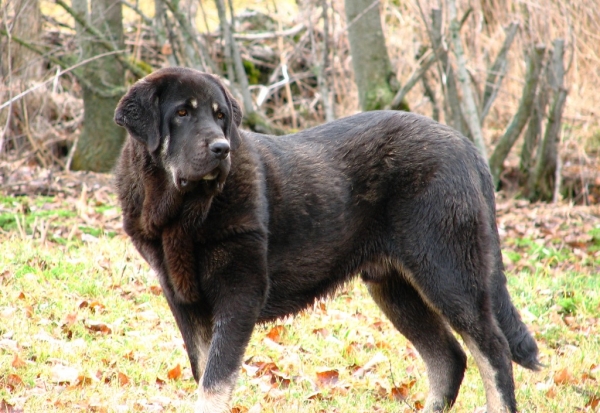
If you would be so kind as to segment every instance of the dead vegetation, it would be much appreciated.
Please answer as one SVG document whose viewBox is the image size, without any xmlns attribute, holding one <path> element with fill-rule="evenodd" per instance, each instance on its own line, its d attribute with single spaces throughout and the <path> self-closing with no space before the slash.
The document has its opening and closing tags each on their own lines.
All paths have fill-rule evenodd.
<svg viewBox="0 0 600 413">
<path fill-rule="evenodd" d="M 525 84 L 527 60 L 536 44 L 552 52 L 554 42 L 560 38 L 564 43 L 564 80 L 562 86 L 552 88 L 542 70 L 538 90 L 548 90 L 546 102 L 542 102 L 544 93 L 539 92 L 527 109 L 536 115 L 541 128 L 533 145 L 525 148 L 534 158 L 541 148 L 555 92 L 561 90 L 566 98 L 561 126 L 556 132 L 559 191 L 553 193 L 555 200 L 565 197 L 580 203 L 595 203 L 599 200 L 597 155 L 600 144 L 600 125 L 597 117 L 600 52 L 600 12 L 592 0 L 573 2 L 562 0 L 523 2 L 504 0 L 456 1 L 463 55 L 455 54 L 456 40 L 451 39 L 447 2 L 442 6 L 430 0 L 409 1 L 379 3 L 388 50 L 401 85 L 413 84 L 403 90 L 411 109 L 450 124 L 473 136 L 473 125 L 478 122 L 484 144 L 490 154 L 497 148 L 516 114 Z M 339 118 L 358 111 L 357 90 L 354 86 L 343 1 L 328 2 L 303 1 L 294 19 L 279 11 L 275 3 L 265 3 L 262 10 L 246 10 L 236 6 L 234 23 L 231 27 L 248 79 L 253 108 L 264 122 L 249 121 L 249 126 L 259 131 L 289 132 L 325 122 L 327 110 Z M 81 78 L 76 67 L 78 51 L 69 15 L 42 1 L 41 28 L 36 42 L 27 42 L 19 37 L 17 2 L 2 5 L 0 44 L 2 51 L 0 102 L 0 165 L 3 185 L 11 180 L 10 173 L 25 165 L 68 171 L 73 147 L 82 125 Z M 138 4 L 124 3 L 130 17 L 125 23 L 127 54 L 138 73 L 173 64 L 188 65 L 227 75 L 228 44 L 221 35 L 215 12 L 196 2 L 181 2 L 180 14 L 165 0 L 165 9 L 158 20 Z M 523 162 L 523 135 L 533 133 L 535 116 L 529 115 L 506 155 L 498 164 L 498 179 L 504 189 L 517 189 L 524 179 L 524 171 L 535 170 L 535 162 Z M 470 92 L 477 116 L 475 123 L 454 113 Z M 451 87 L 451 70 L 467 75 L 471 92 L 460 84 Z M 441 16 L 436 38 L 433 17 L 437 8 Z M 237 81 L 230 85 L 243 101 Z M 22 51 L 28 51 L 29 60 L 16 58 Z M 543 65 L 548 68 L 551 53 L 546 52 Z M 507 49 L 507 36 L 514 30 L 514 38 Z M 137 76 L 129 73 L 128 82 L 134 81 Z M 435 54 L 446 51 L 443 59 Z"/>
</svg>

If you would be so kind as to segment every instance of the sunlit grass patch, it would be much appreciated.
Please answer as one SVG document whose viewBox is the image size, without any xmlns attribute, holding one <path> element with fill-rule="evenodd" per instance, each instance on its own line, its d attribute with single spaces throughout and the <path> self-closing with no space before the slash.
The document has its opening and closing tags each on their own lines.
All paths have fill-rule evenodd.
<svg viewBox="0 0 600 413">
<path fill-rule="evenodd" d="M 50 198 L 24 200 L 7 197 L 0 199 L 4 214 L 19 214 L 25 230 L 2 228 L 0 239 L 0 400 L 31 412 L 115 411 L 192 412 L 195 386 L 181 337 L 155 278 L 118 226 L 118 209 L 112 204 L 97 205 L 93 200 L 65 200 Z M 234 411 L 292 412 L 412 412 L 423 407 L 428 388 L 424 365 L 412 345 L 405 340 L 382 315 L 359 280 L 347 284 L 331 299 L 320 301 L 299 315 L 256 328 L 246 353 L 233 398 Z M 526 237 L 506 237 L 504 253 L 510 292 L 525 321 L 537 338 L 545 368 L 536 373 L 514 366 L 517 395 L 521 412 L 545 412 L 590 411 L 600 376 L 600 281 L 597 276 L 599 257 L 593 231 L 585 244 L 545 243 Z M 483 385 L 471 356 L 465 378 L 454 412 L 474 412 L 485 404 Z M 26 216 L 46 211 L 36 222 Z M 46 236 L 40 230 L 52 216 Z M 19 212 L 24 202 L 30 212 Z M 47 235 L 60 232 L 60 238 Z"/>
</svg>

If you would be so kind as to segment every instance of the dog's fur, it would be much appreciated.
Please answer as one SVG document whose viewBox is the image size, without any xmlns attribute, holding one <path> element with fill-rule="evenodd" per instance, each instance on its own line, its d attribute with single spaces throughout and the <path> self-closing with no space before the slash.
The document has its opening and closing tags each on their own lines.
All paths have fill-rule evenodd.
<svg viewBox="0 0 600 413">
<path fill-rule="evenodd" d="M 466 356 L 449 327 L 459 333 L 474 356 L 485 386 L 488 413 L 516 412 L 511 359 L 527 368 L 538 369 L 537 346 L 510 300 L 504 275 L 495 216 L 494 192 L 488 167 L 471 142 L 452 129 L 416 114 L 386 111 L 359 114 L 292 135 L 275 137 L 240 131 L 241 109 L 217 77 L 190 69 L 174 68 L 159 70 L 136 83 L 121 100 L 114 115 L 117 123 L 127 129 L 131 137 L 126 143 L 116 169 L 117 190 L 123 211 L 124 227 L 139 251 L 159 276 L 162 288 L 183 336 L 195 379 L 200 383 L 196 413 L 225 413 L 246 347 L 255 325 L 297 312 L 330 293 L 352 277 L 360 274 L 373 298 L 396 328 L 412 342 L 426 363 L 430 389 L 426 404 L 427 411 L 442 412 L 455 402 L 466 366 Z"/>
</svg>

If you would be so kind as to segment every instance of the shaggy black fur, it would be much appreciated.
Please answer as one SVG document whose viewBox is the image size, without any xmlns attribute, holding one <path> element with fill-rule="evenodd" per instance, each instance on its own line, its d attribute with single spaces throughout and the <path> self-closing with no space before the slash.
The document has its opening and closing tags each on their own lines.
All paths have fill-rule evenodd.
<svg viewBox="0 0 600 413">
<path fill-rule="evenodd" d="M 398 330 L 414 344 L 427 365 L 430 388 L 426 409 L 439 412 L 452 405 L 457 397 L 467 358 L 449 327 L 458 332 L 474 353 L 486 387 L 489 411 L 516 411 L 511 359 L 529 369 L 538 369 L 537 345 L 520 318 L 507 291 L 495 219 L 494 193 L 488 167 L 471 142 L 450 128 L 416 114 L 388 111 L 362 113 L 289 136 L 276 137 L 238 131 L 242 111 L 217 77 L 189 69 L 173 68 L 160 70 L 135 84 L 119 103 L 114 120 L 131 134 L 123 149 L 116 171 L 118 195 L 123 209 L 124 227 L 139 251 L 158 274 L 165 295 L 181 330 L 195 377 L 207 395 L 220 392 L 228 398 L 254 325 L 301 311 L 354 276 L 361 275 L 376 302 Z M 197 411 L 208 411 L 208 402 L 201 401 Z"/>
</svg>

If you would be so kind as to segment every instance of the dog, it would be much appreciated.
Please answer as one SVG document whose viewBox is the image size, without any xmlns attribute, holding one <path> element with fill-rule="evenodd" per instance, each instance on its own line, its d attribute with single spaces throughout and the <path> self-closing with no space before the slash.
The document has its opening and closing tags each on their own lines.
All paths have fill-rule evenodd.
<svg viewBox="0 0 600 413">
<path fill-rule="evenodd" d="M 475 359 L 486 392 L 487 413 L 517 412 L 511 360 L 533 371 L 540 367 L 537 345 L 511 301 L 506 284 L 496 223 L 494 190 L 488 165 L 470 141 L 454 130 L 420 115 L 395 111 L 379 111 L 357 114 L 291 135 L 276 137 L 241 131 L 242 110 L 219 78 L 190 68 L 166 68 L 153 73 L 134 84 L 116 106 L 115 121 L 130 133 L 115 168 L 116 188 L 122 209 L 124 229 L 141 255 L 157 273 L 167 301 L 183 337 L 195 380 L 199 383 L 195 413 L 226 413 L 244 353 L 255 326 L 301 311 L 357 275 L 365 282 L 371 296 L 395 327 L 414 345 L 425 362 L 430 389 L 424 411 L 445 412 L 456 400 L 466 366 L 466 355 L 451 330 L 458 333 Z"/>
</svg>

